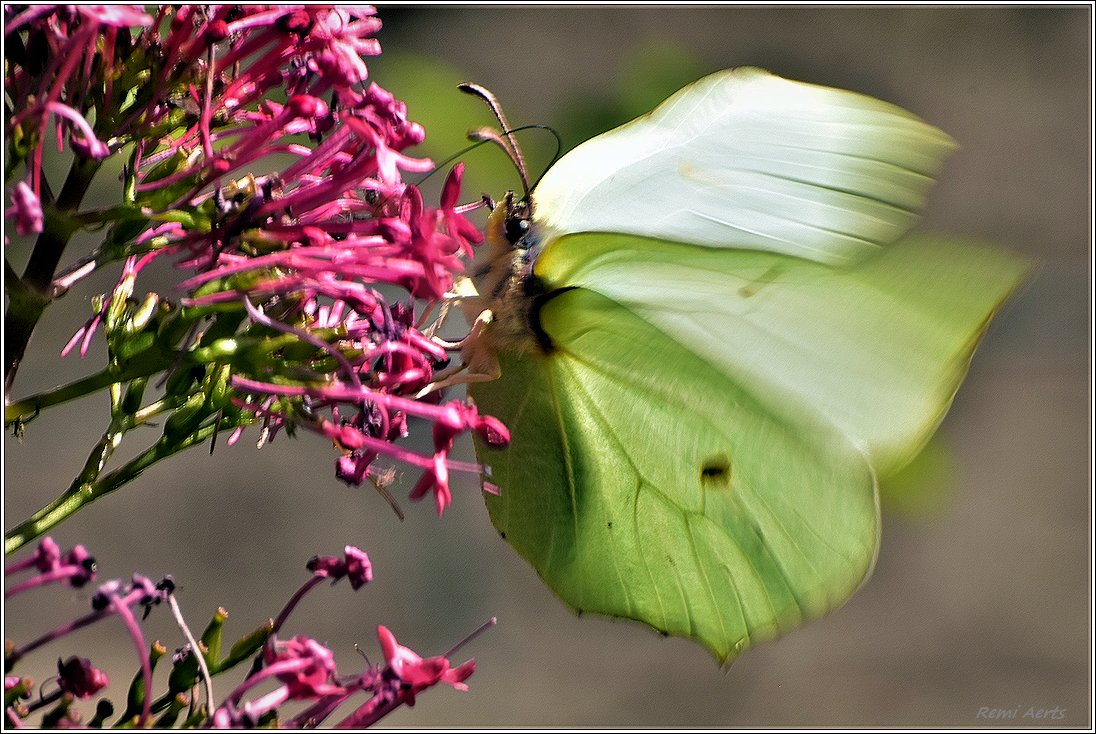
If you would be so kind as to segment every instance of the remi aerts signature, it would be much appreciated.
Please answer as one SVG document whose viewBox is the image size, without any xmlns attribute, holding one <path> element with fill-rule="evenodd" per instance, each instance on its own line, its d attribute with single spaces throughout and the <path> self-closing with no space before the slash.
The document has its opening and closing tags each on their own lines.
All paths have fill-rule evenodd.
<svg viewBox="0 0 1096 734">
<path fill-rule="evenodd" d="M 1059 706 L 1051 708 L 1032 706 L 1017 706 L 1009 708 L 982 706 L 976 711 L 975 719 L 1002 721 L 1010 720 L 1045 721 L 1065 719 L 1067 709 Z"/>
</svg>

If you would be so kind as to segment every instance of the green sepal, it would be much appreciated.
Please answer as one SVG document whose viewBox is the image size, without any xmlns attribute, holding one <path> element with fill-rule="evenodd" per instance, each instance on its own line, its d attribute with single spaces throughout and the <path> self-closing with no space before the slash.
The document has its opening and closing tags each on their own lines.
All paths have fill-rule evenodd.
<svg viewBox="0 0 1096 734">
<path fill-rule="evenodd" d="M 204 216 L 197 210 L 186 211 L 177 209 L 173 209 L 162 212 L 154 212 L 149 215 L 150 219 L 161 222 L 176 222 L 180 224 L 186 229 L 196 234 L 207 234 L 212 230 L 211 221 L 208 216 Z M 186 188 L 178 192 L 179 196 L 185 194 L 190 188 Z M 175 199 L 171 199 L 165 206 Z"/>
<path fill-rule="evenodd" d="M 224 409 L 231 404 L 230 399 L 233 393 L 230 384 L 230 379 L 232 375 L 232 366 L 227 364 L 220 364 L 209 377 L 208 388 L 209 401 L 211 406 L 216 409 Z"/>
<path fill-rule="evenodd" d="M 238 310 L 234 312 L 221 314 L 205 331 L 201 339 L 198 343 L 198 347 L 207 347 L 219 339 L 233 336 L 245 319 L 246 315 L 239 304 L 234 304 Z M 197 310 L 189 307 L 183 310 L 184 317 L 189 320 L 197 317 Z"/>
<path fill-rule="evenodd" d="M 23 676 L 15 685 L 5 690 L 5 707 L 9 707 L 14 705 L 22 699 L 24 695 L 30 692 L 33 686 L 32 679 Z M 6 665 L 6 669 L 10 667 Z"/>
<path fill-rule="evenodd" d="M 223 628 L 228 616 L 227 611 L 219 607 L 214 614 L 200 637 L 200 641 L 206 649 L 206 655 L 207 661 L 216 661 L 220 656 L 223 637 Z"/>
<path fill-rule="evenodd" d="M 119 219 L 112 224 L 107 231 L 107 235 L 100 249 L 104 252 L 114 253 L 112 259 L 121 259 L 129 254 L 129 246 L 149 225 L 150 219 L 142 214 L 139 209 L 131 208 L 125 208 L 118 213 Z"/>
<path fill-rule="evenodd" d="M 92 729 L 104 728 L 106 720 L 114 714 L 114 705 L 110 700 L 105 698 L 99 700 L 96 705 L 95 713 L 88 723 L 88 727 Z"/>
<path fill-rule="evenodd" d="M 131 336 L 119 338 L 113 350 L 115 358 L 120 361 L 128 361 L 150 349 L 155 345 L 155 334 L 148 332 L 144 332 Z"/>
<path fill-rule="evenodd" d="M 120 413 L 124 415 L 130 415 L 136 412 L 141 408 L 148 383 L 148 377 L 139 377 L 129 382 L 119 408 Z"/>
<path fill-rule="evenodd" d="M 251 658 L 261 650 L 266 641 L 273 632 L 273 620 L 268 620 L 260 626 L 233 644 L 226 657 L 210 666 L 210 673 L 214 674 L 230 669 L 241 662 Z"/>
<path fill-rule="evenodd" d="M 139 666 L 127 691 L 127 704 L 126 709 L 116 724 L 116 728 L 133 728 L 143 708 L 146 694 L 142 670 Z M 167 654 L 167 649 L 157 640 L 150 647 L 149 655 L 151 671 L 154 675 L 158 661 Z"/>
<path fill-rule="evenodd" d="M 175 694 L 189 690 L 200 678 L 200 667 L 196 656 L 202 652 L 191 650 L 189 654 L 176 662 L 173 666 L 168 679 L 168 687 L 170 692 Z"/>
<path fill-rule="evenodd" d="M 189 706 L 189 699 L 184 693 L 180 692 L 173 696 L 166 711 L 154 721 L 153 728 L 158 729 L 163 729 L 172 728 L 178 719 L 183 710 Z"/>
<path fill-rule="evenodd" d="M 193 385 L 204 379 L 206 368 L 203 364 L 188 365 L 184 364 L 171 372 L 165 385 L 165 396 L 181 396 L 190 393 Z"/>
<path fill-rule="evenodd" d="M 196 392 L 170 415 L 165 423 L 163 433 L 164 437 L 170 441 L 177 441 L 191 434 L 210 413 L 206 392 Z"/>
</svg>

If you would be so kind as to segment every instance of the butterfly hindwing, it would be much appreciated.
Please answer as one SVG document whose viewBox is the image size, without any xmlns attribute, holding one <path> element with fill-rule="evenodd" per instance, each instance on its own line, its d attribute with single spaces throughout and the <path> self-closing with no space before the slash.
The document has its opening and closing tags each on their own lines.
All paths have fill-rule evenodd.
<svg viewBox="0 0 1096 734">
<path fill-rule="evenodd" d="M 552 300 L 543 309 L 542 318 L 556 345 L 551 355 L 502 360 L 500 381 L 471 386 L 480 408 L 501 418 L 511 428 L 512 444 L 502 453 L 480 450 L 502 495 L 487 499 L 493 523 L 568 604 L 581 610 L 640 620 L 662 631 L 699 640 L 725 661 L 753 641 L 772 637 L 843 602 L 869 571 L 876 548 L 877 518 L 873 477 L 864 457 L 827 435 L 809 437 L 769 414 L 727 378 L 622 307 L 591 291 L 574 289 Z"/>
</svg>

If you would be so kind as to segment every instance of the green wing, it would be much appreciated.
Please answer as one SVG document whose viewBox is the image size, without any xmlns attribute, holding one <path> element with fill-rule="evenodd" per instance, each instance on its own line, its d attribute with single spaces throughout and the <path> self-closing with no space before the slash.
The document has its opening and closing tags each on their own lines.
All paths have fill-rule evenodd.
<svg viewBox="0 0 1096 734">
<path fill-rule="evenodd" d="M 640 620 L 664 632 L 696 639 L 726 661 L 754 641 L 772 637 L 841 604 L 869 573 L 879 539 L 874 471 L 893 469 L 914 455 L 944 414 L 988 319 L 1023 275 L 1023 263 L 979 248 L 923 242 L 891 246 L 848 271 L 776 254 L 693 247 L 625 236 L 576 235 L 553 242 L 537 262 L 537 273 L 553 287 L 572 286 L 543 305 L 539 322 L 555 347 L 550 353 L 501 357 L 502 378 L 470 387 L 478 406 L 508 424 L 514 441 L 503 453 L 477 447 L 502 495 L 486 500 L 494 524 L 565 602 L 580 610 Z"/>
<path fill-rule="evenodd" d="M 873 477 L 865 460 L 846 445 L 825 436 L 806 436 L 775 418 L 725 376 L 622 307 L 593 292 L 575 289 L 548 303 L 543 315 L 560 349 L 550 357 L 502 361 L 502 380 L 473 389 L 480 409 L 500 417 L 511 429 L 513 444 L 501 454 L 482 453 L 502 494 L 487 501 L 493 523 L 565 601 L 578 609 L 641 620 L 665 632 L 699 640 L 725 661 L 754 639 L 771 637 L 831 608 L 849 596 L 870 568 L 877 543 L 877 514 Z"/>
</svg>

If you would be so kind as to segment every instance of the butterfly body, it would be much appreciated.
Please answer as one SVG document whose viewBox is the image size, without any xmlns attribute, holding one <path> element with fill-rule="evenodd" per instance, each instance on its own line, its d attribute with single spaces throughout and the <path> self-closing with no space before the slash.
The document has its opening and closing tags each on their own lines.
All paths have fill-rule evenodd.
<svg viewBox="0 0 1096 734">
<path fill-rule="evenodd" d="M 925 237 L 894 243 L 909 227 L 950 139 L 906 112 L 860 95 L 795 83 L 749 69 L 718 73 L 684 89 L 647 116 L 578 147 L 553 166 L 526 203 L 507 198 L 488 222 L 488 259 L 476 270 L 478 303 L 492 317 L 470 349 L 497 362 L 498 379 L 468 385 L 479 408 L 508 424 L 513 442 L 503 453 L 476 447 L 501 493 L 486 499 L 493 523 L 564 601 L 578 609 L 643 621 L 661 631 L 698 640 L 726 661 L 755 641 L 778 635 L 843 603 L 869 574 L 880 542 L 876 477 L 895 471 L 912 458 L 940 423 L 989 319 L 1022 277 L 1024 263 L 988 248 Z"/>
</svg>

